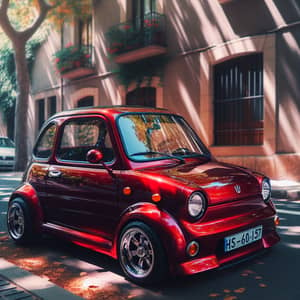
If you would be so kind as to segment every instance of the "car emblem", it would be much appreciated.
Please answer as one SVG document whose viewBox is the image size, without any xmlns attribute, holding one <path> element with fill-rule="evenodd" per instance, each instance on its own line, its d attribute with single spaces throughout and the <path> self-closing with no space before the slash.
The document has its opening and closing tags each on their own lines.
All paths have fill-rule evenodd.
<svg viewBox="0 0 300 300">
<path fill-rule="evenodd" d="M 235 185 L 234 188 L 236 192 L 236 193 L 240 194 L 241 193 L 241 189 L 240 185 Z"/>
</svg>

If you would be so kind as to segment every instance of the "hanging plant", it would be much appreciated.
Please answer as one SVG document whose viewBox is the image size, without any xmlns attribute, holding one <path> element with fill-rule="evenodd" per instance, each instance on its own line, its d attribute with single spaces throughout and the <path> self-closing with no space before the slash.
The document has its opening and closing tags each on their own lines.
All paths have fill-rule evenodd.
<svg viewBox="0 0 300 300">
<path fill-rule="evenodd" d="M 63 74 L 71 70 L 81 67 L 86 67 L 91 66 L 91 58 L 92 48 L 91 46 L 75 45 L 69 44 L 64 48 L 58 51 L 54 54 L 56 67 L 58 72 L 61 74 Z"/>
</svg>

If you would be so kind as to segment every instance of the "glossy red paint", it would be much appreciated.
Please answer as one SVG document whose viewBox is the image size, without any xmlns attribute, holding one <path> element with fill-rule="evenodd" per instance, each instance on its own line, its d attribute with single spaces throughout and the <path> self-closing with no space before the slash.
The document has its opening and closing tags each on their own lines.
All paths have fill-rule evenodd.
<svg viewBox="0 0 300 300">
<path fill-rule="evenodd" d="M 158 236 L 168 260 L 170 269 L 173 274 L 192 274 L 218 267 L 223 264 L 272 246 L 280 240 L 273 223 L 276 213 L 272 200 L 263 201 L 261 191 L 262 181 L 265 177 L 250 170 L 218 162 L 210 155 L 184 158 L 184 164 L 171 158 L 149 161 L 133 161 L 127 157 L 116 121 L 119 116 L 125 113 L 142 113 L 171 114 L 165 110 L 145 108 L 121 107 L 108 107 L 76 110 L 59 113 L 50 119 L 45 126 L 54 122 L 58 127 L 51 155 L 47 159 L 33 156 L 32 163 L 25 175 L 23 185 L 13 193 L 12 198 L 19 196 L 27 200 L 33 209 L 37 227 L 47 232 L 57 234 L 78 244 L 117 258 L 120 234 L 126 225 L 135 221 L 143 222 L 152 228 Z M 69 119 L 98 118 L 106 122 L 114 153 L 114 159 L 103 166 L 93 164 L 100 161 L 99 151 L 92 149 L 93 158 L 85 162 L 60 160 L 57 156 L 63 126 Z M 263 226 L 262 239 L 250 244 L 229 252 L 224 251 L 224 238 L 259 225 Z M 201 192 L 207 200 L 207 207 L 202 218 L 192 217 L 188 212 L 188 198 L 195 192 Z M 189 257 L 185 249 L 190 241 L 198 241 L 201 251 L 194 257 Z M 157 193 L 162 199 L 155 203 L 151 197 Z M 125 193 L 124 188 L 131 192 Z"/>
<path fill-rule="evenodd" d="M 103 155 L 99 150 L 94 149 L 90 150 L 87 154 L 87 161 L 93 164 L 99 163 L 103 158 Z"/>
<path fill-rule="evenodd" d="M 34 223 L 35 228 L 39 233 L 42 229 L 41 225 L 42 226 L 44 218 L 43 210 L 42 209 L 36 192 L 32 185 L 28 183 L 24 183 L 19 187 L 15 190 L 10 199 L 10 201 L 18 197 L 23 198 L 29 205 L 33 213 Z"/>
</svg>

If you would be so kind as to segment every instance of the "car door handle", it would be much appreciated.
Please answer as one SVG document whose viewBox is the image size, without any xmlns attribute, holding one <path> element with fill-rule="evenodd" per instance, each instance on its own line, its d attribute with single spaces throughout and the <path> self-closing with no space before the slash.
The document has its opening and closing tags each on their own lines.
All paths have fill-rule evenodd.
<svg viewBox="0 0 300 300">
<path fill-rule="evenodd" d="M 55 170 L 50 170 L 48 173 L 48 177 L 54 178 L 58 178 L 63 174 L 59 171 Z"/>
</svg>

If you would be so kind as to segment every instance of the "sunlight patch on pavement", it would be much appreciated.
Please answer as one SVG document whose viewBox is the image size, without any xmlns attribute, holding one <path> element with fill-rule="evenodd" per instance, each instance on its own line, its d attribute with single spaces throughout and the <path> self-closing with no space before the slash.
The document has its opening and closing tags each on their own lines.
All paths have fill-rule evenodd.
<svg viewBox="0 0 300 300">
<path fill-rule="evenodd" d="M 86 278 L 82 278 L 82 286 L 83 288 L 87 288 L 91 286 L 96 286 L 100 288 L 103 288 L 109 285 L 128 283 L 124 278 L 114 273 L 108 271 L 108 272 L 101 273 L 97 272 L 90 273 Z"/>
<path fill-rule="evenodd" d="M 96 271 L 100 271 L 104 269 L 100 267 L 83 261 L 80 261 L 76 259 L 66 259 L 62 261 L 63 264 L 68 266 L 77 268 L 83 271 L 87 271 L 85 272 L 91 271 L 89 272 Z"/>
<path fill-rule="evenodd" d="M 273 187 L 277 186 L 275 187 L 288 187 L 299 186 L 299 182 L 292 181 L 288 180 L 271 180 L 271 186 Z"/>
<path fill-rule="evenodd" d="M 20 182 L 21 180 L 21 178 L 19 177 L 0 177 L 1 181 L 11 181 L 9 182 L 13 181 L 17 181 Z"/>
<path fill-rule="evenodd" d="M 277 209 L 277 213 L 287 214 L 296 215 L 300 215 L 300 212 L 296 211 L 287 210 L 281 209 Z"/>
<path fill-rule="evenodd" d="M 300 226 L 280 226 L 276 227 L 280 230 L 280 233 L 285 235 L 292 236 L 299 236 L 300 234 Z"/>
<path fill-rule="evenodd" d="M 7 193 L 4 193 L 0 192 L 0 197 L 6 196 L 10 196 L 11 192 Z"/>
<path fill-rule="evenodd" d="M 296 249 L 300 249 L 300 244 L 285 243 L 284 244 L 284 245 L 289 247 L 292 248 Z"/>
</svg>

